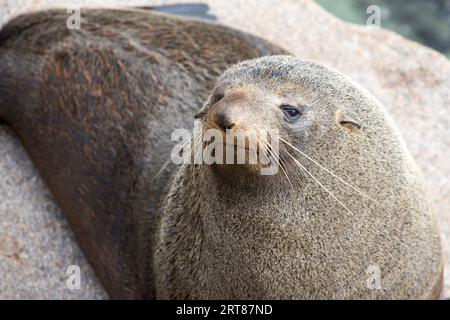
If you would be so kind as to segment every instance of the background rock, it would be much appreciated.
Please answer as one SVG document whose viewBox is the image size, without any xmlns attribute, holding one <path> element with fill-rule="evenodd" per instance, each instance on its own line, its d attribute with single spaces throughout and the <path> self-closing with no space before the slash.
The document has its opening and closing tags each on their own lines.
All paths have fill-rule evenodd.
<svg viewBox="0 0 450 320">
<path fill-rule="evenodd" d="M 448 271 L 450 266 L 450 71 L 450 63 L 442 54 L 385 30 L 348 24 L 336 19 L 310 0 L 194 1 L 114 1 L 100 0 L 84 1 L 16 0 L 12 1 L 0 0 L 0 25 L 19 13 L 47 7 L 118 5 L 152 5 L 176 3 L 208 3 L 211 8 L 211 14 L 217 17 L 219 22 L 265 38 L 289 50 L 300 57 L 317 61 L 339 70 L 366 88 L 382 102 L 402 133 L 410 150 L 427 178 L 440 218 Z M 15 137 L 6 127 L 0 127 L 0 298 L 105 298 L 105 294 L 75 243 L 70 231 L 45 186 Z M 71 291 L 65 288 L 65 268 L 72 264 L 80 265 L 84 281 L 80 291 Z M 450 298 L 450 276 L 446 272 L 446 296 Z"/>
</svg>

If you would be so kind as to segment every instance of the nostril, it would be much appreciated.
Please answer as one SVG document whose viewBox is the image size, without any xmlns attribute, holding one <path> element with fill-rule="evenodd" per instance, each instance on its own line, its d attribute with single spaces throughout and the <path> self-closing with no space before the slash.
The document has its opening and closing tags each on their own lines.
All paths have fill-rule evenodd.
<svg viewBox="0 0 450 320">
<path fill-rule="evenodd" d="M 213 119 L 215 125 L 224 131 L 233 129 L 236 126 L 234 122 L 232 122 L 230 118 L 229 113 L 224 110 L 223 111 L 219 111 L 214 114 Z"/>
<path fill-rule="evenodd" d="M 233 124 L 232 122 L 231 124 L 227 126 L 224 128 L 222 129 L 228 130 L 226 129 L 230 130 L 234 128 L 235 126 L 234 122 Z"/>
</svg>

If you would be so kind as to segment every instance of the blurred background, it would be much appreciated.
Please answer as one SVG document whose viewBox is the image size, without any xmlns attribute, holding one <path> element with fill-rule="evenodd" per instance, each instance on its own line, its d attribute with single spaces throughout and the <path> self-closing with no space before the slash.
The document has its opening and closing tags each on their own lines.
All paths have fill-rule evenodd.
<svg viewBox="0 0 450 320">
<path fill-rule="evenodd" d="M 421 43 L 443 53 L 450 59 L 450 0 L 385 0 L 316 0 L 316 2 L 329 12 L 343 20 L 348 22 L 365 25 L 369 15 L 366 11 L 369 5 L 378 5 L 381 10 L 381 27 L 392 30 L 408 38 Z"/>
</svg>

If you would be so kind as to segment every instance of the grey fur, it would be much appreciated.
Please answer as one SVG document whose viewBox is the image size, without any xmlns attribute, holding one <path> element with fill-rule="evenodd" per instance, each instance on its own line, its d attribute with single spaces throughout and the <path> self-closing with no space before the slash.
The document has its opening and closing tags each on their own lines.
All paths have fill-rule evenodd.
<svg viewBox="0 0 450 320">
<path fill-rule="evenodd" d="M 288 168 L 293 186 L 289 185 L 280 173 L 275 176 L 258 176 L 238 166 L 182 166 L 176 174 L 159 217 L 154 266 L 157 298 L 276 298 L 312 299 L 341 298 L 436 298 L 442 282 L 442 259 L 438 228 L 423 176 L 414 162 L 397 130 L 380 104 L 366 91 L 338 72 L 312 62 L 289 56 L 272 56 L 243 62 L 231 68 L 218 80 L 215 92 L 226 93 L 222 103 L 254 116 L 245 123 L 249 127 L 262 126 L 280 131 L 281 137 L 381 204 L 376 203 L 356 192 L 293 150 L 288 150 L 350 209 L 351 213 L 344 209 L 307 174 L 301 174 L 292 164 Z M 286 125 L 275 102 L 295 101 L 305 110 L 300 124 Z M 374 266 L 381 271 L 381 289 L 369 288 L 367 284 Z M 335 120 L 338 115 L 357 121 L 361 129 L 350 130 Z M 246 93 L 241 99 L 227 99 L 238 90 Z M 207 115 L 216 106 L 205 103 L 204 111 Z"/>
</svg>

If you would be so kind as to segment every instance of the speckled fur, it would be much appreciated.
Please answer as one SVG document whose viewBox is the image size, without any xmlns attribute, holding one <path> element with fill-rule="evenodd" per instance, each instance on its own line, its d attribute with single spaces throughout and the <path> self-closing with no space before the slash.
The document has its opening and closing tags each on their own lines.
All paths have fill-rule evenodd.
<svg viewBox="0 0 450 320">
<path fill-rule="evenodd" d="M 169 135 L 175 128 L 191 128 L 193 118 L 214 85 L 215 79 L 227 68 L 240 61 L 270 54 L 282 54 L 283 50 L 261 39 L 218 25 L 139 10 L 81 9 L 82 27 L 79 31 L 66 29 L 66 10 L 53 10 L 24 15 L 9 22 L 0 32 L 0 118 L 10 124 L 21 140 L 65 214 L 83 250 L 99 278 L 112 298 L 155 298 L 152 265 L 153 246 L 150 237 L 154 232 L 154 216 L 166 194 L 173 168 L 169 167 L 157 181 L 151 180 L 169 157 L 172 146 Z"/>
<path fill-rule="evenodd" d="M 376 299 L 437 298 L 442 284 L 442 259 L 438 226 L 424 180 L 393 124 L 377 101 L 367 92 L 338 72 L 312 62 L 288 56 L 276 56 L 247 61 L 231 68 L 218 81 L 214 90 L 226 96 L 216 104 L 206 103 L 204 110 L 206 115 L 220 105 L 239 110 L 236 117 L 243 113 L 253 115 L 243 124 L 250 128 L 260 127 L 279 130 L 282 137 L 369 196 L 379 201 L 380 205 L 362 196 L 291 149 L 291 153 L 350 209 L 351 213 L 344 209 L 309 176 L 292 165 L 287 166 L 294 187 L 288 184 L 281 174 L 274 176 L 255 175 L 238 166 L 184 166 L 179 169 L 164 204 L 155 241 L 158 246 L 155 258 L 156 291 L 159 298 L 271 298 L 317 299 L 338 298 Z M 303 105 L 303 115 L 299 124 L 286 125 L 279 107 L 280 101 Z M 369 289 L 366 282 L 371 274 L 366 272 L 376 265 L 381 271 L 381 290 Z M 351 130 L 335 121 L 345 116 L 361 125 L 361 129 Z M 231 98 L 240 90 L 240 99 Z"/>
</svg>

